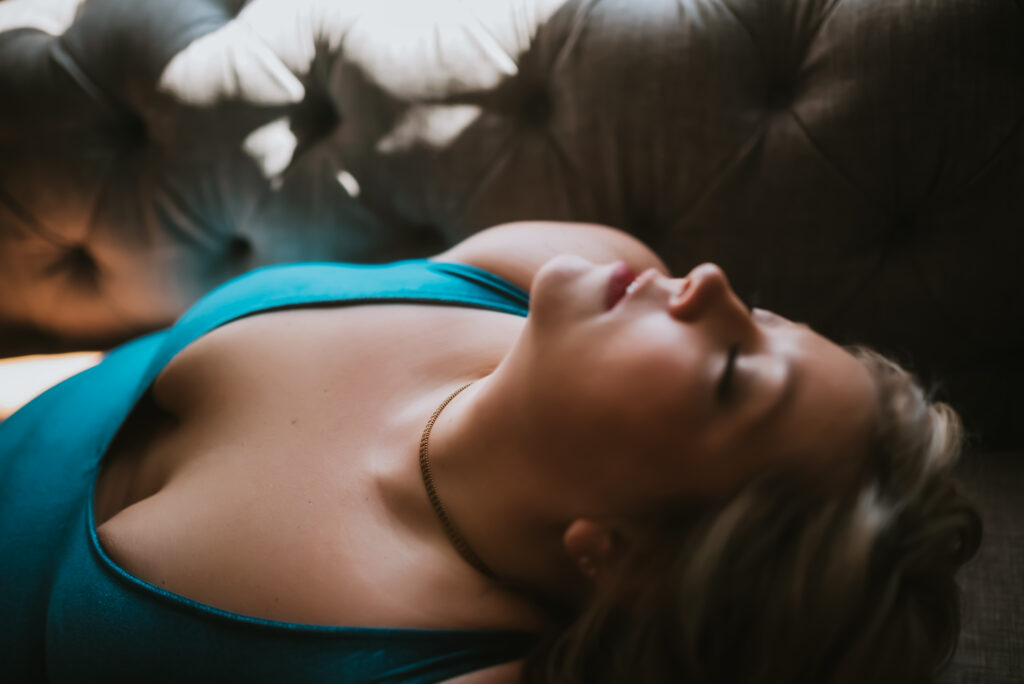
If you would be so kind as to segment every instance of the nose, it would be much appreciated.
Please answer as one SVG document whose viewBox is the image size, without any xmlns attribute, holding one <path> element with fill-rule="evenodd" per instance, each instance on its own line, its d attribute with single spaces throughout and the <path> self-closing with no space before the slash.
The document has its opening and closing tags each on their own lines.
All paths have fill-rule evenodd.
<svg viewBox="0 0 1024 684">
<path fill-rule="evenodd" d="M 746 306 L 732 289 L 724 272 L 720 267 L 712 263 L 704 263 L 697 266 L 685 277 L 681 281 L 679 289 L 669 300 L 670 313 L 676 318 L 689 322 L 710 321 L 723 328 L 723 332 L 732 336 L 742 335 L 745 330 L 753 327 L 753 322 Z"/>
</svg>

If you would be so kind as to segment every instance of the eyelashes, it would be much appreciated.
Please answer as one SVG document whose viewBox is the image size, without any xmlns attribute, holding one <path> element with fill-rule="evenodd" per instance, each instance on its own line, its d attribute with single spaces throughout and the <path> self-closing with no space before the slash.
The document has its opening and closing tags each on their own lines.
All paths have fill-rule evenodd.
<svg viewBox="0 0 1024 684">
<path fill-rule="evenodd" d="M 733 388 L 733 378 L 736 358 L 739 350 L 739 343 L 734 343 L 728 350 L 725 366 L 716 389 L 716 398 L 720 401 L 727 401 L 732 394 Z"/>
</svg>

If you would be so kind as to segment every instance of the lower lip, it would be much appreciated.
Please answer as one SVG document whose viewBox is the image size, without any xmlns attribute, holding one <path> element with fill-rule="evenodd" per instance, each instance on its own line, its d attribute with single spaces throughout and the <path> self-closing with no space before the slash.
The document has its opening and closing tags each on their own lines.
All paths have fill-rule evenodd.
<svg viewBox="0 0 1024 684">
<path fill-rule="evenodd" d="M 606 291 L 606 301 L 605 299 L 606 311 L 612 308 L 624 297 L 627 287 L 635 280 L 636 275 L 632 268 L 624 262 L 620 262 L 615 267 L 609 279 Z"/>
</svg>

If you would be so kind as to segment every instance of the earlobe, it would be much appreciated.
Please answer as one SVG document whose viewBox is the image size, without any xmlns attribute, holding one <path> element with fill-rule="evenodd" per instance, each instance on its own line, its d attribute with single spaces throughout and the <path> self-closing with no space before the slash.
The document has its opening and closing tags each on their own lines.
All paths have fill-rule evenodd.
<svg viewBox="0 0 1024 684">
<path fill-rule="evenodd" d="M 588 518 L 579 518 L 570 524 L 563 535 L 563 545 L 570 558 L 582 574 L 591 579 L 597 579 L 610 567 L 617 549 L 612 528 L 605 524 Z"/>
</svg>

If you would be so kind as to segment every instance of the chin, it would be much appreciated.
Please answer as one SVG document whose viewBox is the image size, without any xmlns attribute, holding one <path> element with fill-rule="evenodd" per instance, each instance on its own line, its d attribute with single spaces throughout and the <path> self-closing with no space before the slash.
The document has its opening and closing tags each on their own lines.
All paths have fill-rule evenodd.
<svg viewBox="0 0 1024 684">
<path fill-rule="evenodd" d="M 530 292 L 531 306 L 529 315 L 541 320 L 568 317 L 573 318 L 603 312 L 603 280 L 600 276 L 600 267 L 580 257 L 573 255 L 558 255 L 545 263 L 536 273 L 531 283 Z"/>
<path fill-rule="evenodd" d="M 560 254 L 546 261 L 536 272 L 531 290 L 541 281 L 551 279 L 560 280 L 572 280 L 586 275 L 595 269 L 596 265 L 582 257 L 570 254 Z"/>
</svg>

